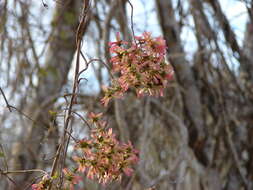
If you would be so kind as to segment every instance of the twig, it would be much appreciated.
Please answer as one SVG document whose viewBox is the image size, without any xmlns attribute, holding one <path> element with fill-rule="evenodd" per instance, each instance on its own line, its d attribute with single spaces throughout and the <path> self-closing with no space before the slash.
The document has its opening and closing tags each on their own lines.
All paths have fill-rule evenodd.
<svg viewBox="0 0 253 190">
<path fill-rule="evenodd" d="M 88 65 L 91 64 L 93 62 L 99 62 L 103 64 L 106 68 L 108 71 L 111 78 L 112 80 L 114 78 L 113 74 L 110 72 L 110 68 L 109 67 L 103 60 L 99 59 L 92 59 L 87 63 Z M 86 67 L 85 69 L 81 70 L 78 75 L 79 76 L 85 71 L 88 69 Z"/>
<path fill-rule="evenodd" d="M 44 176 L 45 175 L 42 175 L 37 177 L 33 180 L 32 181 L 32 182 L 25 187 L 24 190 L 28 190 L 36 181 Z"/>
<path fill-rule="evenodd" d="M 43 1 L 45 0 L 40 0 L 42 1 L 42 5 L 46 8 L 48 9 L 48 5 Z"/>
<path fill-rule="evenodd" d="M 40 169 L 30 169 L 26 170 L 18 170 L 6 171 L 0 170 L 0 174 L 4 175 L 11 174 L 19 174 L 26 173 L 39 172 L 45 174 L 43 175 L 47 175 L 49 174 L 45 171 Z"/>
<path fill-rule="evenodd" d="M 69 131 L 66 131 L 66 133 L 76 142 L 74 143 L 78 143 L 78 140 L 74 137 L 73 136 Z"/>
<path fill-rule="evenodd" d="M 10 177 L 6 174 L 7 175 L 3 174 L 1 175 L 4 175 L 11 183 L 12 181 L 12 185 L 13 183 L 17 188 L 17 185 L 15 181 Z"/>
<path fill-rule="evenodd" d="M 8 107 L 9 111 L 12 112 L 10 105 L 7 100 L 7 99 L 1 87 L 0 86 L 0 90 L 6 104 L 6 107 Z"/>
<path fill-rule="evenodd" d="M 133 17 L 133 6 L 131 2 L 129 1 L 131 0 L 127 0 L 127 1 L 129 4 L 131 8 L 131 28 L 134 42 L 136 43 L 135 35 L 134 30 Z"/>
<path fill-rule="evenodd" d="M 4 149 L 2 144 L 0 144 L 0 146 L 3 156 L 5 167 L 6 170 L 8 170 L 8 166 L 7 159 L 6 158 Z"/>
<path fill-rule="evenodd" d="M 83 53 L 82 52 L 81 50 L 80 53 L 86 64 L 87 66 L 88 62 Z"/>
<path fill-rule="evenodd" d="M 77 112 L 72 110 L 72 113 L 76 114 L 88 127 L 90 130 L 91 128 L 90 124 L 86 121 L 82 115 Z M 64 109 L 64 110 L 68 110 L 66 109 L 68 108 Z"/>
<path fill-rule="evenodd" d="M 26 114 L 22 112 L 22 111 L 15 107 L 11 105 L 9 105 L 10 108 L 15 110 L 20 113 L 20 114 L 24 116 L 29 120 L 33 122 L 33 124 L 38 124 L 38 122 L 33 119 Z"/>
<path fill-rule="evenodd" d="M 53 177 L 54 173 L 55 173 L 57 164 L 59 157 L 62 146 L 62 144 L 60 144 L 57 150 L 56 155 L 53 162 L 52 170 L 50 174 L 50 177 Z M 49 185 L 49 190 L 51 189 L 52 183 Z"/>
<path fill-rule="evenodd" d="M 63 168 L 65 164 L 66 154 L 69 142 L 70 136 L 68 138 L 66 142 L 66 136 L 68 131 L 69 123 L 71 118 L 73 105 L 74 105 L 76 97 L 76 93 L 78 85 L 79 61 L 80 63 L 81 45 L 82 37 L 84 32 L 86 21 L 87 14 L 90 7 L 90 1 L 88 0 L 84 1 L 83 10 L 84 15 L 83 15 L 77 30 L 76 36 L 77 54 L 75 69 L 74 79 L 74 83 L 73 85 L 71 98 L 67 113 L 66 118 L 64 125 L 64 132 L 61 138 L 61 142 L 59 147 L 57 151 L 57 154 L 54 160 L 51 173 L 50 176 L 51 177 L 53 176 L 56 170 L 56 168 L 60 155 L 61 150 L 63 150 L 63 154 L 62 161 L 61 169 Z M 63 177 L 61 172 L 60 182 L 60 186 L 61 188 L 63 181 Z M 51 190 L 52 186 L 52 182 L 51 180 L 48 190 Z"/>
<path fill-rule="evenodd" d="M 78 113 L 74 111 L 71 112 L 75 114 L 79 117 L 80 117 L 83 122 L 87 125 L 90 130 L 91 128 L 91 127 L 87 121 Z"/>
<path fill-rule="evenodd" d="M 84 80 L 87 82 L 88 82 L 88 79 L 86 78 L 80 78 L 78 79 L 78 83 L 79 85 L 81 81 Z"/>
</svg>

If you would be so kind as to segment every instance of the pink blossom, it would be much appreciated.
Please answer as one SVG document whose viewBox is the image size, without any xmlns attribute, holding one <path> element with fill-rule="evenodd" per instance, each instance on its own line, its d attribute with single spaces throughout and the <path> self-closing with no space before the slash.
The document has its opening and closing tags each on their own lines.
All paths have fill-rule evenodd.
<svg viewBox="0 0 253 190">
<path fill-rule="evenodd" d="M 32 190 L 42 190 L 46 188 L 43 188 L 43 184 L 33 184 L 32 186 Z"/>
<path fill-rule="evenodd" d="M 46 190 L 48 187 L 51 181 L 51 179 L 48 175 L 44 175 L 41 181 L 37 184 L 33 184 L 32 186 L 32 190 Z"/>
<path fill-rule="evenodd" d="M 127 175 L 131 175 L 133 171 L 130 167 L 138 162 L 138 151 L 134 149 L 130 141 L 126 144 L 121 144 L 117 141 L 113 132 L 112 128 L 106 129 L 105 125 L 101 125 L 102 121 L 100 116 L 97 121 L 90 120 L 91 124 L 96 124 L 96 127 L 92 130 L 90 135 L 91 139 L 84 139 L 79 141 L 75 147 L 81 151 L 82 155 L 81 157 L 73 157 L 74 161 L 78 164 L 78 171 L 86 174 L 87 178 L 92 179 L 98 179 L 101 184 L 106 184 L 112 181 L 121 179 L 122 171 Z M 98 114 L 90 114 L 89 117 L 94 117 Z M 63 171 L 66 173 L 68 171 Z"/>
<path fill-rule="evenodd" d="M 125 168 L 123 169 L 124 173 L 128 176 L 131 176 L 133 172 L 133 169 L 131 168 Z"/>
<path fill-rule="evenodd" d="M 118 72 L 118 77 L 112 81 L 112 85 L 104 90 L 105 94 L 101 101 L 104 106 L 107 106 L 109 102 L 112 98 L 121 98 L 130 88 L 134 88 L 136 92 L 138 97 L 142 96 L 145 94 L 159 96 L 163 96 L 163 89 L 167 87 L 168 81 L 173 79 L 173 70 L 171 66 L 165 62 L 166 44 L 165 40 L 161 37 L 152 38 L 151 33 L 149 32 L 145 32 L 140 36 L 135 37 L 136 41 L 131 44 L 124 43 L 120 39 L 119 33 L 117 36 L 117 41 L 113 43 L 110 43 L 110 51 L 115 54 L 110 60 L 113 65 L 113 72 Z M 122 44 L 126 45 L 123 48 Z"/>
</svg>

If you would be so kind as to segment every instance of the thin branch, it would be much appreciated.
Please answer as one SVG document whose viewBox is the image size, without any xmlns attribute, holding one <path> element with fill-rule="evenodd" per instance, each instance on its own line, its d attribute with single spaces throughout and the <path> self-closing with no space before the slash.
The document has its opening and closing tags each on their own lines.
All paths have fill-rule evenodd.
<svg viewBox="0 0 253 190">
<path fill-rule="evenodd" d="M 24 188 L 24 190 L 28 190 L 37 180 L 45 176 L 43 175 L 36 177 L 33 181 Z"/>
<path fill-rule="evenodd" d="M 57 164 L 59 159 L 61 148 L 62 150 L 62 144 L 60 144 L 58 148 L 53 162 L 52 169 L 50 175 L 50 177 L 53 177 L 56 170 Z M 49 190 L 52 188 L 52 181 L 49 186 Z"/>
<path fill-rule="evenodd" d="M 133 17 L 133 6 L 131 2 L 129 1 L 131 0 L 127 0 L 127 1 L 129 4 L 131 8 L 131 29 L 133 37 L 133 39 L 135 42 L 136 44 L 135 34 L 134 30 Z"/>
<path fill-rule="evenodd" d="M 80 60 L 81 50 L 81 45 L 82 39 L 87 21 L 87 17 L 90 6 L 90 1 L 88 0 L 89 1 L 84 1 L 82 14 L 83 12 L 82 18 L 78 26 L 76 34 L 77 57 L 76 60 L 75 71 L 74 78 L 74 82 L 72 90 L 72 94 L 70 102 L 67 113 L 66 119 L 64 125 L 64 132 L 61 138 L 61 142 L 59 147 L 57 151 L 57 154 L 54 160 L 52 168 L 53 168 L 51 172 L 50 177 L 51 177 L 55 174 L 57 164 L 60 156 L 60 153 L 63 149 L 63 153 L 61 169 L 63 168 L 65 164 L 66 154 L 69 143 L 70 136 L 68 137 L 66 142 L 66 137 L 72 113 L 72 109 L 75 102 L 76 97 L 76 93 L 78 86 L 78 77 Z M 63 177 L 61 172 L 60 181 L 60 186 L 61 188 L 63 181 Z M 52 186 L 52 180 L 51 182 L 48 189 L 49 190 L 51 190 Z"/>
<path fill-rule="evenodd" d="M 1 87 L 0 86 L 0 90 L 6 104 L 6 107 L 10 110 L 8 111 L 12 112 L 10 105 L 8 102 L 6 97 Z"/>
<path fill-rule="evenodd" d="M 5 168 L 8 172 L 8 165 L 5 153 L 4 149 L 2 144 L 0 144 L 0 148 L 3 156 Z"/>
<path fill-rule="evenodd" d="M 112 80 L 114 78 L 113 74 L 111 72 L 109 67 L 103 60 L 99 59 L 91 59 L 88 63 L 87 61 L 87 65 L 88 65 L 94 62 L 99 62 L 103 64 L 106 68 L 108 71 L 111 78 Z M 85 68 L 79 72 L 78 76 L 79 78 L 81 74 L 87 70 L 87 67 Z"/>
<path fill-rule="evenodd" d="M 74 143 L 78 143 L 78 140 L 74 137 L 73 136 L 69 131 L 66 131 L 66 133 L 76 142 Z"/>
<path fill-rule="evenodd" d="M 11 182 L 11 183 L 15 185 L 16 188 L 17 186 L 17 185 L 15 181 L 10 177 L 7 175 L 2 174 Z"/>
<path fill-rule="evenodd" d="M 44 7 L 48 9 L 48 5 L 43 1 L 45 0 L 41 0 L 43 7 Z"/>
<path fill-rule="evenodd" d="M 43 175 L 47 175 L 49 174 L 45 171 L 40 169 L 30 169 L 26 170 L 18 170 L 6 171 L 0 170 L 0 174 L 4 175 L 11 174 L 21 174 L 26 173 L 39 172 L 45 174 Z"/>
<path fill-rule="evenodd" d="M 80 118 L 81 118 L 81 119 L 89 128 L 91 131 L 91 127 L 87 121 L 78 113 L 74 111 L 71 112 L 75 114 Z"/>
<path fill-rule="evenodd" d="M 23 112 L 17 108 L 11 105 L 9 105 L 10 108 L 15 110 L 20 114 L 24 116 L 29 120 L 33 122 L 33 124 L 38 124 L 38 122 L 33 119 Z"/>
</svg>

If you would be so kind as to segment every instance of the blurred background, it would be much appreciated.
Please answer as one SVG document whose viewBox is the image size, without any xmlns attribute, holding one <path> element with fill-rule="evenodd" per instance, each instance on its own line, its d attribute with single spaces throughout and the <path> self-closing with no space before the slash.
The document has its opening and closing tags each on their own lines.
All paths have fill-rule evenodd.
<svg viewBox="0 0 253 190">
<path fill-rule="evenodd" d="M 158 190 L 253 190 L 253 31 L 253 0 L 132 0 L 133 10 L 127 0 L 92 0 L 88 19 L 83 36 L 82 50 L 87 59 L 101 59 L 111 67 L 109 60 L 108 42 L 114 40 L 118 31 L 124 40 L 132 42 L 131 13 L 135 35 L 140 35 L 145 31 L 152 32 L 153 37 L 164 36 L 167 44 L 167 60 L 174 68 L 175 76 L 166 89 L 164 97 L 145 97 L 139 100 L 132 90 L 122 99 L 112 101 L 108 107 L 103 107 L 99 101 L 103 96 L 102 86 L 111 84 L 107 68 L 99 62 L 92 64 L 81 76 L 86 79 L 81 82 L 78 89 L 78 96 L 73 109 L 75 113 L 72 120 L 73 138 L 85 138 L 89 131 L 87 127 L 77 115 L 79 114 L 85 118 L 88 112 L 104 112 L 106 119 L 121 141 L 125 142 L 131 140 L 136 148 L 140 150 L 140 160 L 132 177 L 124 177 L 122 181 L 104 187 L 96 182 L 88 180 L 84 177 L 79 189 L 92 190 L 108 189 L 141 190 L 153 187 Z M 50 172 L 53 161 L 63 129 L 65 112 L 69 103 L 73 80 L 76 51 L 75 36 L 82 13 L 82 0 L 0 0 L 0 87 L 2 91 L 0 95 L 0 171 L 7 171 L 38 168 Z M 0 175 L 0 190 L 30 189 L 30 185 L 40 178 L 36 173 Z M 71 140 L 66 165 L 73 167 L 72 156 L 76 154 Z M 84 60 L 80 60 L 81 70 L 85 67 Z M 11 107 L 7 108 L 3 93 Z"/>
</svg>

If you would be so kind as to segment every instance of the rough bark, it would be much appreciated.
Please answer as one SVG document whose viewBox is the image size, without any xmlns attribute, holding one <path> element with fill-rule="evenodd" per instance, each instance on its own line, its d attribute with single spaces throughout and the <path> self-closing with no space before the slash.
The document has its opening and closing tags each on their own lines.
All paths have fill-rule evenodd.
<svg viewBox="0 0 253 190">
<path fill-rule="evenodd" d="M 185 54 L 181 43 L 179 25 L 175 18 L 174 12 L 171 1 L 157 0 L 156 2 L 158 15 L 163 34 L 166 40 L 168 48 L 168 54 L 170 63 L 173 65 L 179 85 L 183 87 L 182 97 L 184 101 L 185 107 L 186 115 L 192 123 L 192 127 L 190 129 L 191 137 L 190 142 L 193 146 L 203 143 L 203 141 L 206 136 L 202 115 L 202 109 L 200 97 L 200 93 L 195 81 L 194 75 L 189 62 L 185 58 Z"/>
</svg>

